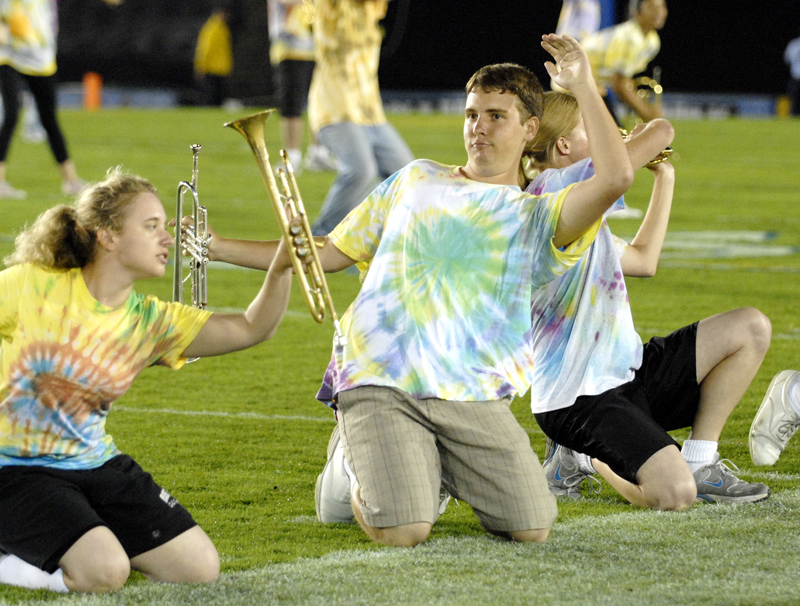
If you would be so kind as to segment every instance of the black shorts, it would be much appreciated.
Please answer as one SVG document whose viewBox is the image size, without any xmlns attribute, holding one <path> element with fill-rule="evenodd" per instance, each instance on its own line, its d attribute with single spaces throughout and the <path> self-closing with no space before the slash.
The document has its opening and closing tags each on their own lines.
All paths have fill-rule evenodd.
<svg viewBox="0 0 800 606">
<path fill-rule="evenodd" d="M 99 526 L 107 526 L 120 542 L 130 559 L 164 544 L 196 525 L 190 513 L 162 488 L 128 455 L 118 455 L 99 468 L 87 470 L 65 470 L 31 466 L 9 466 L 0 468 L 0 548 L 50 573 L 56 571 L 60 560 L 72 545 L 89 530 Z"/>
<path fill-rule="evenodd" d="M 289 118 L 294 118 L 302 116 L 307 106 L 309 90 L 315 62 L 298 60 L 284 60 L 277 66 L 278 76 L 278 109 L 282 117 Z"/>
<path fill-rule="evenodd" d="M 697 382 L 696 359 L 697 323 L 680 329 L 665 337 L 654 337 L 644 347 L 642 364 L 632 381 L 595 396 L 580 396 L 572 406 L 549 412 L 535 414 L 536 420 L 545 434 L 559 444 L 598 459 L 608 465 L 616 473 L 627 480 L 636 483 L 636 475 L 641 466 L 656 452 L 669 445 L 680 445 L 666 432 L 692 426 L 699 404 L 700 388 Z"/>
</svg>

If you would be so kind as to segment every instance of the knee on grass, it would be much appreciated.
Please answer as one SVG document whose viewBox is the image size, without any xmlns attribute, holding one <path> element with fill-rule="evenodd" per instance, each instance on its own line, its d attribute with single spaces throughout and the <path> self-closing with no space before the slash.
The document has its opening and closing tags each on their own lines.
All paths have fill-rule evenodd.
<svg viewBox="0 0 800 606">
<path fill-rule="evenodd" d="M 533 542 L 540 543 L 545 541 L 549 537 L 550 529 L 529 529 L 531 530 L 513 531 L 507 533 L 509 538 L 514 541 L 523 542 Z"/>
<path fill-rule="evenodd" d="M 416 522 L 393 527 L 381 528 L 373 527 L 366 529 L 369 536 L 377 542 L 385 545 L 399 547 L 413 547 L 426 541 L 430 533 L 432 525 L 426 522 Z"/>
<path fill-rule="evenodd" d="M 123 587 L 130 574 L 130 563 L 124 552 L 120 554 L 111 554 L 100 563 L 89 567 L 74 569 L 64 570 L 64 582 L 69 590 L 85 593 L 105 593 L 117 590 Z"/>
<path fill-rule="evenodd" d="M 695 503 L 697 495 L 697 490 L 695 482 L 691 481 L 680 482 L 665 486 L 654 494 L 650 495 L 647 504 L 650 508 L 663 511 L 683 511 L 688 509 Z"/>
</svg>

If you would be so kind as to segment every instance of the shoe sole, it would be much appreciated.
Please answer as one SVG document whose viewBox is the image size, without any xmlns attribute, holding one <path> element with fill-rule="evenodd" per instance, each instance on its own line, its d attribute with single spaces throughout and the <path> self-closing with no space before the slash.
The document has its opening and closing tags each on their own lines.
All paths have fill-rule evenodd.
<svg viewBox="0 0 800 606">
<path fill-rule="evenodd" d="M 745 497 L 727 497 L 719 495 L 704 495 L 698 494 L 695 503 L 757 503 L 767 500 L 770 496 L 772 492 L 768 492 L 764 495 L 753 495 Z"/>
<path fill-rule="evenodd" d="M 768 388 L 751 425 L 748 442 L 751 458 L 754 464 L 759 466 L 774 465 L 780 457 L 785 448 L 768 437 L 757 433 L 756 427 L 766 414 L 766 410 L 778 385 L 782 384 L 790 378 L 797 371 L 786 370 L 778 373 L 772 380 Z M 769 444 L 775 446 L 779 451 L 777 455 L 764 458 L 764 456 L 758 457 L 754 454 L 757 448 L 756 441 L 756 435 L 760 438 L 767 440 Z"/>
</svg>

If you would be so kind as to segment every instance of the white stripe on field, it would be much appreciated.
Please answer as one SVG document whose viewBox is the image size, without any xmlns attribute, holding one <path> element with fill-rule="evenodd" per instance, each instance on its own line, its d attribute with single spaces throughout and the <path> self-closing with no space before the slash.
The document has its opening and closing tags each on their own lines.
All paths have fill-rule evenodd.
<svg viewBox="0 0 800 606">
<path fill-rule="evenodd" d="M 294 420 L 329 423 L 333 421 L 333 417 L 317 417 L 298 415 L 287 415 L 267 414 L 247 412 L 241 412 L 209 411 L 205 410 L 197 411 L 162 408 L 159 409 L 130 407 L 125 405 L 118 405 L 113 408 L 117 411 L 148 414 L 152 413 L 191 416 L 200 416 L 273 420 Z"/>
</svg>

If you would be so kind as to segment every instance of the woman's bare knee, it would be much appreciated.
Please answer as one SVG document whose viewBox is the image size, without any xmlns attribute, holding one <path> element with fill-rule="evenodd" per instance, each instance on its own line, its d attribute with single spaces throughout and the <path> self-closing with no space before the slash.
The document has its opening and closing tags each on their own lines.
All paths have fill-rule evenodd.
<svg viewBox="0 0 800 606">
<path fill-rule="evenodd" d="M 771 323 L 768 317 L 756 308 L 749 307 L 744 309 L 747 314 L 747 332 L 754 347 L 765 353 L 769 348 L 772 334 Z"/>
<path fill-rule="evenodd" d="M 94 527 L 77 540 L 60 560 L 59 565 L 63 572 L 65 585 L 72 591 L 91 593 L 103 593 L 120 589 L 126 582 L 130 574 L 130 562 L 126 553 L 112 532 L 106 527 Z"/>
<path fill-rule="evenodd" d="M 656 491 L 648 490 L 648 504 L 651 508 L 664 511 L 684 511 L 688 509 L 695 503 L 697 495 L 696 483 L 692 480 L 679 481 L 668 485 L 663 485 Z"/>
<path fill-rule="evenodd" d="M 151 580 L 169 583 L 213 583 L 218 579 L 220 570 L 219 555 L 213 543 L 200 526 L 195 526 L 160 546 L 131 559 L 132 567 L 146 575 Z"/>
</svg>

